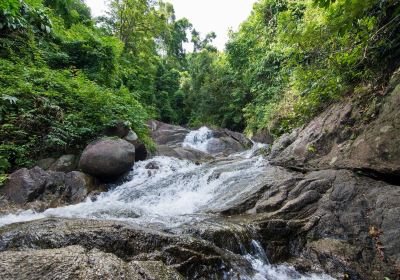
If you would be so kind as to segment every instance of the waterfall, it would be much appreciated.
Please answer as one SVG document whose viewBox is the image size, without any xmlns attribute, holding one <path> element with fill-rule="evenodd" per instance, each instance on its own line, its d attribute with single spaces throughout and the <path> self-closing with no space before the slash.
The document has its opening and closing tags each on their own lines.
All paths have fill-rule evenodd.
<svg viewBox="0 0 400 280">
<path fill-rule="evenodd" d="M 208 151 L 208 145 L 209 141 L 213 138 L 213 132 L 208 128 L 204 126 L 197 130 L 189 132 L 184 140 L 183 145 L 184 148 L 190 148 L 198 150 L 207 153 Z"/>
<path fill-rule="evenodd" d="M 260 190 L 268 181 L 265 174 L 269 164 L 262 156 L 258 155 L 257 150 L 265 148 L 265 145 L 255 144 L 251 150 L 215 160 L 211 162 L 197 165 L 189 161 L 163 156 L 136 163 L 130 173 L 126 182 L 100 195 L 95 199 L 88 198 L 85 202 L 74 205 L 49 209 L 39 214 L 29 210 L 0 217 L 0 227 L 9 224 L 40 219 L 48 217 L 79 218 L 109 220 L 116 220 L 148 227 L 167 229 L 176 229 L 183 225 L 205 221 L 223 209 L 239 203 L 247 196 Z M 267 255 L 258 241 L 252 240 L 249 252 L 245 250 L 241 254 L 251 265 L 254 271 L 254 275 L 246 276 L 241 279 L 268 280 L 283 280 L 287 279 L 312 280 L 333 280 L 327 275 L 304 275 L 297 272 L 294 268 L 283 265 L 273 265 L 268 262 Z M 211 131 L 204 127 L 188 134 L 183 145 L 207 152 L 207 143 L 212 137 Z"/>
</svg>

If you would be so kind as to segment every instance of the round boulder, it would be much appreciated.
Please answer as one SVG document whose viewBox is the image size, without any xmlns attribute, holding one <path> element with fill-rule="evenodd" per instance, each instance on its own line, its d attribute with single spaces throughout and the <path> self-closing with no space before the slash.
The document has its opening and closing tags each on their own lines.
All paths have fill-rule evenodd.
<svg viewBox="0 0 400 280">
<path fill-rule="evenodd" d="M 134 164 L 135 158 L 135 146 L 128 142 L 122 139 L 113 139 L 105 138 L 93 142 L 88 145 L 83 152 L 79 164 L 79 166 L 82 171 L 95 177 L 108 180 L 113 180 L 131 169 Z"/>
</svg>

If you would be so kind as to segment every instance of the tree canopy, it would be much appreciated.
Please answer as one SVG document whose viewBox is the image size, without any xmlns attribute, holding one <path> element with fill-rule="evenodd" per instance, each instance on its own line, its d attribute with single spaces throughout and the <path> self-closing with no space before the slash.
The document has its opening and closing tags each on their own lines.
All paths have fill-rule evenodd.
<svg viewBox="0 0 400 280">
<path fill-rule="evenodd" d="M 399 66 L 400 38 L 400 6 L 398 0 L 260 0 L 254 5 L 252 13 L 236 32 L 231 32 L 225 51 L 219 51 L 211 44 L 216 37 L 216 33 L 200 34 L 187 19 L 177 19 L 172 5 L 166 2 L 151 0 L 113 0 L 109 2 L 109 10 L 106 16 L 93 18 L 88 7 L 81 0 L 3 0 L 0 4 L 0 129 L 0 174 L 6 173 L 18 167 L 29 166 L 37 159 L 53 154 L 78 151 L 111 123 L 121 120 L 128 121 L 148 146 L 152 145 L 147 135 L 146 121 L 152 118 L 166 122 L 195 127 L 207 125 L 241 131 L 245 130 L 249 135 L 266 128 L 279 135 L 305 123 L 329 104 L 356 90 L 361 85 L 379 86 L 384 84 L 392 71 Z M 183 45 L 192 42 L 193 52 L 187 52 Z"/>
</svg>

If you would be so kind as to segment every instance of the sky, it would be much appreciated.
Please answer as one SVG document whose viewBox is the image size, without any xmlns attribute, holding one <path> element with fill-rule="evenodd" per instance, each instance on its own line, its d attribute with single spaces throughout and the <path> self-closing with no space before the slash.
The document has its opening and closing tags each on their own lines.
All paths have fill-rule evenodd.
<svg viewBox="0 0 400 280">
<path fill-rule="evenodd" d="M 228 32 L 229 28 L 237 30 L 241 22 L 247 19 L 251 12 L 253 4 L 258 0 L 167 0 L 174 5 L 176 15 L 178 19 L 184 17 L 188 18 L 195 28 L 201 33 L 203 38 L 209 32 L 213 31 L 218 35 L 213 44 L 220 50 L 223 50 L 228 38 Z M 93 16 L 98 16 L 103 14 L 106 9 L 105 0 L 85 0 L 86 2 L 92 10 Z"/>
</svg>

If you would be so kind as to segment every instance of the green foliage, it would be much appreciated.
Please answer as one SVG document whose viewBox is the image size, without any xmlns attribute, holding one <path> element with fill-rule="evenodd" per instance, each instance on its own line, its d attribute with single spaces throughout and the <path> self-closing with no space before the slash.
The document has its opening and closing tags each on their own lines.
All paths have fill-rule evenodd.
<svg viewBox="0 0 400 280">
<path fill-rule="evenodd" d="M 195 52 L 188 57 L 188 78 L 181 85 L 185 105 L 183 121 L 195 126 L 205 123 L 240 130 L 245 127 L 248 135 L 267 127 L 275 134 L 279 135 L 307 122 L 332 102 L 340 99 L 345 94 L 353 91 L 354 87 L 363 83 L 382 84 L 396 67 L 400 57 L 400 6 L 398 1 L 362 0 L 301 0 L 297 1 L 283 0 L 259 0 L 254 6 L 251 16 L 242 23 L 238 32 L 231 32 L 225 55 L 208 48 L 210 36 L 202 40 L 196 30 L 192 30 L 192 40 Z"/>
<path fill-rule="evenodd" d="M 54 154 L 69 152 L 79 152 L 88 142 L 97 137 L 106 126 L 113 122 L 120 120 L 128 121 L 134 130 L 150 149 L 155 147 L 148 136 L 146 122 L 150 117 L 151 107 L 145 108 L 139 100 L 144 101 L 143 96 L 154 94 L 157 64 L 160 58 L 155 48 L 151 47 L 153 53 L 134 53 L 118 38 L 113 34 L 104 33 L 103 29 L 95 26 L 86 5 L 81 0 L 55 1 L 40 0 L 14 1 L 9 0 L 0 4 L 0 13 L 7 16 L 0 17 L 1 26 L 0 31 L 0 86 L 2 90 L 0 98 L 0 172 L 3 181 L 7 172 L 19 167 L 32 165 L 36 159 Z M 172 77 L 171 83 L 179 83 L 179 77 Z M 153 34 L 145 40 L 155 42 Z M 154 63 L 150 68 L 148 62 Z"/>
<path fill-rule="evenodd" d="M 218 52 L 212 43 L 216 36 L 213 32 L 203 36 L 195 30 L 187 19 L 176 19 L 173 6 L 167 2 L 150 0 L 111 0 L 108 16 L 92 20 L 88 7 L 81 0 L 3 0 L 0 4 L 0 113 L 0 182 L 4 180 L 6 173 L 18 167 L 31 165 L 35 159 L 53 153 L 79 151 L 107 125 L 118 120 L 128 121 L 149 147 L 154 147 L 148 138 L 145 123 L 151 117 L 167 122 L 195 126 L 208 125 L 246 131 L 250 134 L 267 127 L 278 135 L 305 123 L 332 102 L 337 100 L 360 84 L 382 84 L 398 64 L 400 56 L 400 9 L 398 0 L 297 0 L 259 0 L 254 6 L 252 14 L 240 27 L 239 32 L 231 32 L 225 52 Z M 190 31 L 194 52 L 187 54 L 183 47 Z"/>
<path fill-rule="evenodd" d="M 6 89 L 6 102 L 13 101 L 3 112 L 3 118 L 0 135 L 2 142 L 0 146 L 2 154 L 12 165 L 21 166 L 26 166 L 30 164 L 30 160 L 50 153 L 78 151 L 94 138 L 110 123 L 115 120 L 125 120 L 130 122 L 133 128 L 141 138 L 148 142 L 145 123 L 147 116 L 146 112 L 132 94 L 124 87 L 117 90 L 107 89 L 87 79 L 85 75 L 79 72 L 72 72 L 68 70 L 52 70 L 47 68 L 25 67 L 23 65 L 13 64 L 5 60 L 0 60 L 0 86 Z"/>
</svg>

